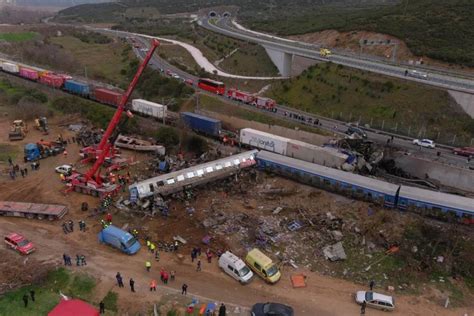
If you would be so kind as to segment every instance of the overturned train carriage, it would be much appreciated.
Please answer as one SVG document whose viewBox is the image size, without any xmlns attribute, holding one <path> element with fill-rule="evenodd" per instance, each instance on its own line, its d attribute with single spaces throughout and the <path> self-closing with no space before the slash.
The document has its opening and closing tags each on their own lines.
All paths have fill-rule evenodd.
<svg viewBox="0 0 474 316">
<path fill-rule="evenodd" d="M 253 150 L 202 164 L 152 178 L 133 184 L 129 186 L 130 196 L 138 199 L 142 199 L 156 195 L 160 195 L 164 196 L 203 184 L 230 176 L 242 169 L 255 165 L 255 160 L 256 150 Z"/>
</svg>

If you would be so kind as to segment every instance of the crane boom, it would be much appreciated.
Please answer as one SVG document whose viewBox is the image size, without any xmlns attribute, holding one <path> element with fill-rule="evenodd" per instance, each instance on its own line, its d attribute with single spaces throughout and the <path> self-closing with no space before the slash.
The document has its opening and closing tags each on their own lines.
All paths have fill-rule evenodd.
<svg viewBox="0 0 474 316">
<path fill-rule="evenodd" d="M 97 150 L 100 153 L 94 164 L 88 171 L 85 175 L 86 181 L 91 180 L 102 165 L 105 159 L 113 144 L 110 143 L 110 138 L 120 121 L 121 116 L 130 97 L 138 82 L 138 81 L 147 65 L 152 57 L 155 51 L 160 44 L 158 40 L 152 39 L 151 47 L 143 61 L 140 65 L 137 71 L 127 89 L 103 136 Z M 100 182 L 99 176 L 95 180 L 98 182 Z"/>
</svg>

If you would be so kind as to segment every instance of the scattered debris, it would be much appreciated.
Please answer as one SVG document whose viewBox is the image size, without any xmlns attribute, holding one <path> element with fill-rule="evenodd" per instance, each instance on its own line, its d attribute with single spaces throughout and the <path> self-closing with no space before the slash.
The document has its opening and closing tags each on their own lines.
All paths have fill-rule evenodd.
<svg viewBox="0 0 474 316">
<path fill-rule="evenodd" d="M 306 287 L 306 276 L 302 274 L 291 275 L 291 280 L 293 288 L 301 288 Z"/>
<path fill-rule="evenodd" d="M 343 260 L 347 259 L 347 256 L 345 252 L 341 241 L 337 243 L 332 245 L 329 245 L 324 248 L 323 249 L 323 253 L 326 259 L 332 261 L 336 261 Z"/>
</svg>

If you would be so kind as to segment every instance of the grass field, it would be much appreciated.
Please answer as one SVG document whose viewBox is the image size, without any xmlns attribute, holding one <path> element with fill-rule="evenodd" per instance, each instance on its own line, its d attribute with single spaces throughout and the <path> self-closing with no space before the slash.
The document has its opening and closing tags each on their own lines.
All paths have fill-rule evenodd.
<svg viewBox="0 0 474 316">
<path fill-rule="evenodd" d="M 369 73 L 331 64 L 320 64 L 310 68 L 294 79 L 273 84 L 272 89 L 267 92 L 268 96 L 275 98 L 278 102 L 309 112 L 346 121 L 359 121 L 377 128 L 389 129 L 417 137 L 423 136 L 445 141 L 452 139 L 455 134 L 459 141 L 463 140 L 469 142 L 474 135 L 474 121 L 457 106 L 453 102 L 446 91 L 383 76 L 376 76 Z"/>
<path fill-rule="evenodd" d="M 278 75 L 278 70 L 268 56 L 264 48 L 254 44 L 246 43 L 242 43 L 234 54 L 222 62 L 219 67 L 232 74 L 255 76 L 274 76 Z"/>
<path fill-rule="evenodd" d="M 1 41 L 12 42 L 19 42 L 28 41 L 34 39 L 38 34 L 34 32 L 22 32 L 18 33 L 0 33 L 0 43 Z"/>
<path fill-rule="evenodd" d="M 16 315 L 29 316 L 46 315 L 59 303 L 60 299 L 59 291 L 70 297 L 79 298 L 86 301 L 91 300 L 95 283 L 94 279 L 84 274 L 73 274 L 62 268 L 57 270 L 50 272 L 45 282 L 40 285 L 32 285 L 7 293 L 0 298 L 0 315 Z M 32 288 L 35 292 L 35 303 L 30 300 L 27 308 L 24 307 L 22 297 L 26 292 L 27 296 Z"/>
<path fill-rule="evenodd" d="M 198 65 L 194 59 L 188 51 L 182 47 L 178 45 L 161 44 L 158 50 L 160 56 L 179 68 L 189 72 L 196 72 L 198 69 Z"/>
<path fill-rule="evenodd" d="M 125 47 L 125 44 L 119 42 L 115 42 L 107 44 L 97 44 L 85 43 L 75 37 L 69 36 L 65 36 L 63 37 L 59 37 L 51 38 L 51 41 L 56 44 L 60 45 L 80 62 L 81 66 L 77 69 L 76 74 L 85 75 L 87 72 L 87 77 L 88 77 L 98 80 L 103 80 L 115 83 L 123 83 L 124 77 L 121 72 L 128 64 L 128 59 L 123 58 L 122 53 Z"/>
</svg>

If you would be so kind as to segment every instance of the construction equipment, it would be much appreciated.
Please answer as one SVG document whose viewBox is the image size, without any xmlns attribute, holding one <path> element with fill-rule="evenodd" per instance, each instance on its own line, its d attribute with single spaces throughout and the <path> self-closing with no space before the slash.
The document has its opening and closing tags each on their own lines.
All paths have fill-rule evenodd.
<svg viewBox="0 0 474 316">
<path fill-rule="evenodd" d="M 18 140 L 22 140 L 25 138 L 28 131 L 26 122 L 22 120 L 14 120 L 9 133 L 9 140 L 11 141 Z"/>
<path fill-rule="evenodd" d="M 34 161 L 45 158 L 50 156 L 54 156 L 63 152 L 65 149 L 61 144 L 54 142 L 47 142 L 41 140 L 35 144 L 33 143 L 26 144 L 24 148 L 24 162 L 30 161 Z"/>
<path fill-rule="evenodd" d="M 48 127 L 47 118 L 45 117 L 40 117 L 35 119 L 35 129 L 39 130 L 43 132 L 43 135 L 47 135 L 49 132 L 48 133 L 49 128 Z"/>
<path fill-rule="evenodd" d="M 114 180 L 100 175 L 100 169 L 104 164 L 105 159 L 113 155 L 114 151 L 113 146 L 119 134 L 120 127 L 121 116 L 125 110 L 126 105 L 138 81 L 160 43 L 157 39 L 152 39 L 151 47 L 130 84 L 127 90 L 120 101 L 116 111 L 102 137 L 101 141 L 97 147 L 90 147 L 89 154 L 97 157 L 93 166 L 84 174 L 76 172 L 66 179 L 68 187 L 67 192 L 74 191 L 101 197 L 108 196 L 117 192 L 121 188 Z M 127 116 L 130 117 L 131 113 L 127 110 Z M 123 124 L 127 121 L 125 120 L 121 124 Z"/>
<path fill-rule="evenodd" d="M 320 55 L 323 57 L 328 57 L 332 55 L 332 53 L 329 49 L 323 48 L 321 48 L 320 51 Z"/>
</svg>

